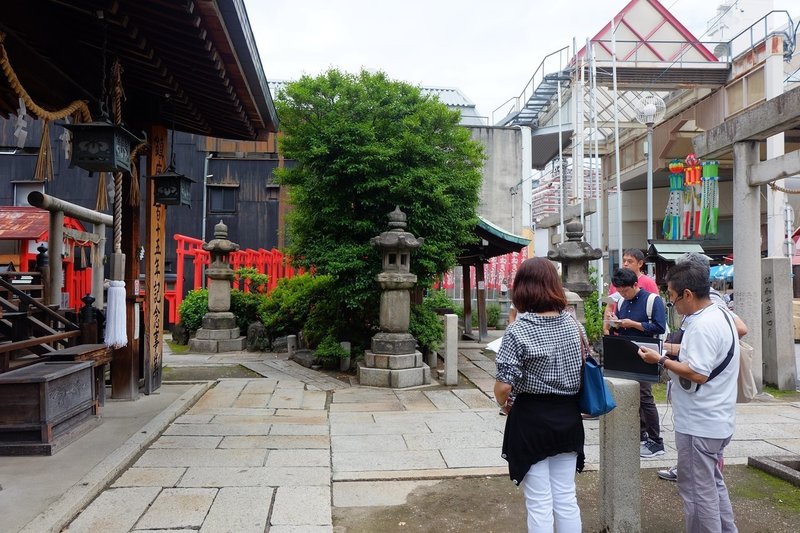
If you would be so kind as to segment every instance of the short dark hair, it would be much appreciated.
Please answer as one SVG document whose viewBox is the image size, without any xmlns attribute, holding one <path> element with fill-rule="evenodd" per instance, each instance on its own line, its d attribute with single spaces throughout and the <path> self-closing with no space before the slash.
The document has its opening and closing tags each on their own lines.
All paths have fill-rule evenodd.
<svg viewBox="0 0 800 533">
<path fill-rule="evenodd" d="M 561 311 L 565 309 L 567 303 L 562 284 L 556 268 L 549 259 L 541 257 L 536 257 L 525 260 L 520 266 L 514 279 L 512 300 L 515 307 L 519 312 L 534 312 Z"/>
<path fill-rule="evenodd" d="M 701 298 L 709 297 L 710 289 L 708 274 L 708 269 L 701 266 L 695 262 L 689 261 L 683 261 L 676 264 L 670 268 L 665 277 L 667 284 L 672 286 L 672 290 L 681 295 L 687 289 L 694 293 L 696 297 Z"/>
<path fill-rule="evenodd" d="M 636 248 L 624 249 L 622 256 L 630 256 L 634 258 L 638 261 L 645 262 L 645 255 L 640 249 Z"/>
<path fill-rule="evenodd" d="M 613 274 L 611 282 L 613 286 L 617 288 L 624 287 L 632 287 L 638 283 L 638 277 L 633 270 L 626 268 L 620 268 Z"/>
</svg>

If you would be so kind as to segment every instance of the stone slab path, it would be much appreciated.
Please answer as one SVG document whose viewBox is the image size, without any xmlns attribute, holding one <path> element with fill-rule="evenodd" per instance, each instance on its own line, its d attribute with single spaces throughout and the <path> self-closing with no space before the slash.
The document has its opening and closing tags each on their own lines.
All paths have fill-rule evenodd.
<svg viewBox="0 0 800 533">
<path fill-rule="evenodd" d="M 257 532 L 261 533 L 332 532 L 332 506 L 385 505 L 401 502 L 412 489 L 449 477 L 508 475 L 500 452 L 505 421 L 490 396 L 495 364 L 477 350 L 461 349 L 458 370 L 474 384 L 473 388 L 422 387 L 410 390 L 390 390 L 349 385 L 286 360 L 270 357 L 240 362 L 265 377 L 261 379 L 221 379 L 186 412 L 175 420 L 147 449 L 64 530 L 71 532 Z M 748 455 L 800 454 L 800 404 L 775 402 L 739 405 L 736 435 L 725 453 L 728 464 L 744 464 Z M 676 459 L 669 407 L 660 405 L 667 454 L 655 460 L 641 460 L 644 468 L 672 465 Z M 586 421 L 587 468 L 596 470 L 599 460 L 599 421 Z"/>
</svg>

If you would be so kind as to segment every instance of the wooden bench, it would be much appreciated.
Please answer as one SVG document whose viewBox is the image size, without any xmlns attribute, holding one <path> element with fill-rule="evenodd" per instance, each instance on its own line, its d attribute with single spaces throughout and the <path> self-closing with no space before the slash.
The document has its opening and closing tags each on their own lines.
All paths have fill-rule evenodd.
<svg viewBox="0 0 800 533">
<path fill-rule="evenodd" d="M 105 366 L 112 360 L 113 350 L 103 344 L 82 344 L 55 351 L 48 355 L 48 359 L 52 361 L 73 361 L 80 362 L 85 361 L 92 362 L 94 370 L 94 379 L 96 395 L 99 406 L 104 406 L 105 402 Z"/>
</svg>

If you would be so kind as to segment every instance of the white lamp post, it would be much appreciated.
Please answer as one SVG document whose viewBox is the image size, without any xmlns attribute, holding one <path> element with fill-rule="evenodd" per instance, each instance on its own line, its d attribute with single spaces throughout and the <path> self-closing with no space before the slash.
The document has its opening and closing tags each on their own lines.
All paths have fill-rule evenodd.
<svg viewBox="0 0 800 533">
<path fill-rule="evenodd" d="M 636 120 L 647 126 L 647 139 L 646 144 L 647 166 L 647 240 L 649 245 L 653 238 L 653 162 L 652 145 L 654 124 L 663 118 L 665 111 L 665 104 L 662 98 L 655 95 L 650 95 L 642 98 L 639 102 L 636 109 Z M 648 274 L 652 276 L 653 272 L 653 267 L 652 263 L 648 262 Z"/>
</svg>

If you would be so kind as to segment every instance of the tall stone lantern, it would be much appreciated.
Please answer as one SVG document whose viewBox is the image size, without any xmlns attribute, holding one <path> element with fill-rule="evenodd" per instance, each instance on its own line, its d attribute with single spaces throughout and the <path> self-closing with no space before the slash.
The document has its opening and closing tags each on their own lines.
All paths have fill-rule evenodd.
<svg viewBox="0 0 800 533">
<path fill-rule="evenodd" d="M 209 312 L 204 315 L 202 325 L 190 343 L 191 350 L 206 353 L 212 353 L 234 351 L 240 351 L 244 349 L 246 340 L 241 334 L 234 314 L 230 312 L 230 303 L 232 283 L 234 273 L 228 261 L 228 256 L 239 249 L 239 245 L 228 240 L 228 228 L 221 220 L 214 228 L 214 239 L 202 245 L 203 249 L 211 253 L 211 266 L 206 270 L 206 274 L 209 279 L 208 290 L 208 302 Z"/>
<path fill-rule="evenodd" d="M 422 245 L 425 240 L 405 231 L 407 215 L 397 207 L 388 216 L 390 229 L 371 239 L 370 244 L 381 251 L 383 270 L 375 277 L 381 289 L 379 322 L 381 331 L 372 337 L 371 349 L 365 352 L 365 362 L 359 365 L 359 380 L 362 385 L 402 388 L 421 385 L 430 382 L 430 369 L 422 360 L 422 354 L 416 350 L 416 339 L 409 333 L 410 313 L 410 290 L 415 284 L 418 277 L 410 272 L 411 251 Z"/>
</svg>

